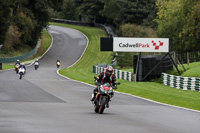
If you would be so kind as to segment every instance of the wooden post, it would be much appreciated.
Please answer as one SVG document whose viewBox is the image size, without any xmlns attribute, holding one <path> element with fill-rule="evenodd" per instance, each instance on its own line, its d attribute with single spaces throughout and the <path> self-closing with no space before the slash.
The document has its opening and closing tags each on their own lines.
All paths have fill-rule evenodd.
<svg viewBox="0 0 200 133">
<path fill-rule="evenodd" d="M 141 59 L 141 52 L 138 53 L 138 57 L 136 69 L 135 73 L 136 71 L 135 76 L 135 82 L 137 82 L 137 77 L 139 66 L 139 62 Z"/>
<path fill-rule="evenodd" d="M 189 52 L 187 52 L 187 64 L 189 67 Z"/>
</svg>

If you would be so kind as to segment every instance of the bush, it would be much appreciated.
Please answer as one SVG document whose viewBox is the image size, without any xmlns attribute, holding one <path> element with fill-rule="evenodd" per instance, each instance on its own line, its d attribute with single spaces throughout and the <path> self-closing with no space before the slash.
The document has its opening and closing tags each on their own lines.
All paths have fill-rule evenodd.
<svg viewBox="0 0 200 133">
<path fill-rule="evenodd" d="M 152 28 L 138 25 L 128 23 L 128 24 L 121 25 L 120 27 L 120 31 L 119 31 L 121 36 L 124 37 L 137 37 L 144 38 L 142 37 L 147 38 L 147 37 L 152 38 L 157 37 L 156 33 Z"/>
<path fill-rule="evenodd" d="M 125 24 L 120 26 L 119 35 L 123 37 L 128 37 L 145 38 L 153 38 L 157 37 L 156 34 L 156 33 L 152 28 L 138 25 L 127 23 L 129 24 Z M 138 53 L 128 52 L 121 52 L 119 53 L 118 54 L 117 61 L 119 66 L 124 67 L 132 67 L 133 65 L 133 56 L 137 54 Z"/>
</svg>

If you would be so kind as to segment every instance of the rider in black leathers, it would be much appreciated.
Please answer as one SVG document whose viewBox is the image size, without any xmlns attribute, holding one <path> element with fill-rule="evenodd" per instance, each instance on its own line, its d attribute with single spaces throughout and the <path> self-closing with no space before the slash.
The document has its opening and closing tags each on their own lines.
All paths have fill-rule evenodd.
<svg viewBox="0 0 200 133">
<path fill-rule="evenodd" d="M 24 68 L 26 72 L 26 68 L 24 63 L 21 63 L 19 67 L 20 68 Z"/>
<path fill-rule="evenodd" d="M 15 64 L 15 65 L 18 64 L 20 65 L 20 62 L 18 58 Z"/>
<path fill-rule="evenodd" d="M 105 83 L 107 82 L 116 88 L 114 89 L 117 89 L 117 87 L 115 83 L 116 83 L 116 77 L 113 73 L 113 67 L 112 66 L 108 66 L 104 72 L 100 73 L 100 75 L 98 75 L 98 80 L 97 80 L 94 82 Z M 93 91 L 93 92 L 92 96 L 91 101 L 95 101 L 94 100 L 96 96 L 96 94 L 98 90 L 98 85 Z"/>
</svg>

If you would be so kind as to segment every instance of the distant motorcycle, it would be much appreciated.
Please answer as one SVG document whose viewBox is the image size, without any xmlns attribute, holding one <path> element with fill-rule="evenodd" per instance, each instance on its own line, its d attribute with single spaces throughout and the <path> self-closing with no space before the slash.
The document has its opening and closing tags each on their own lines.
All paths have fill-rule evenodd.
<svg viewBox="0 0 200 133">
<path fill-rule="evenodd" d="M 36 71 L 39 67 L 39 62 L 35 62 L 34 65 Z"/>
<path fill-rule="evenodd" d="M 23 79 L 21 78 L 23 77 L 25 73 L 25 69 L 21 67 L 20 69 L 19 67 L 19 79 Z"/>
<path fill-rule="evenodd" d="M 96 85 L 98 85 L 98 90 L 96 96 L 96 97 L 93 104 L 94 104 L 94 110 L 97 114 L 98 113 L 102 114 L 103 113 L 105 108 L 108 107 L 109 102 L 113 95 L 112 96 L 113 92 L 113 89 L 117 89 L 115 87 L 110 85 L 109 83 L 105 83 L 103 84 L 95 82 Z M 99 80 L 97 79 L 99 78 L 95 77 L 94 76 L 95 80 Z M 116 83 L 116 85 L 118 85 L 121 83 Z"/>
<path fill-rule="evenodd" d="M 20 65 L 18 64 L 17 65 L 16 63 L 15 68 L 16 73 L 17 75 L 19 70 L 18 69 Z"/>
<path fill-rule="evenodd" d="M 59 68 L 61 64 L 58 60 L 56 63 L 57 68 Z"/>
</svg>

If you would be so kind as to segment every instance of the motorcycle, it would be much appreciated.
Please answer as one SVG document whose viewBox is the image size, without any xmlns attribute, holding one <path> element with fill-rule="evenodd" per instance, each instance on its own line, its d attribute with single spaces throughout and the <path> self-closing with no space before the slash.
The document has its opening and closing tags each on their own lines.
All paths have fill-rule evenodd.
<svg viewBox="0 0 200 133">
<path fill-rule="evenodd" d="M 57 63 L 56 61 L 57 68 L 59 68 L 61 64 L 59 61 Z"/>
<path fill-rule="evenodd" d="M 23 79 L 21 78 L 23 77 L 25 73 L 25 69 L 23 68 L 19 68 L 19 79 Z"/>
<path fill-rule="evenodd" d="M 34 63 L 35 70 L 37 70 L 39 67 L 39 63 L 37 62 Z"/>
<path fill-rule="evenodd" d="M 16 73 L 17 75 L 19 70 L 18 69 L 20 65 L 18 64 L 17 65 L 16 63 L 15 68 Z"/>
<path fill-rule="evenodd" d="M 98 85 L 98 89 L 94 102 L 93 101 L 94 106 L 94 110 L 97 114 L 98 113 L 102 114 L 103 113 L 105 108 L 107 107 L 108 109 L 109 102 L 112 100 L 110 100 L 113 96 L 113 89 L 117 89 L 115 87 L 110 85 L 109 83 L 105 83 L 101 84 L 102 83 L 95 82 L 96 85 Z M 95 80 L 99 80 L 96 76 L 95 78 L 94 76 Z M 118 83 L 114 83 L 117 85 L 120 85 L 119 81 Z"/>
</svg>

